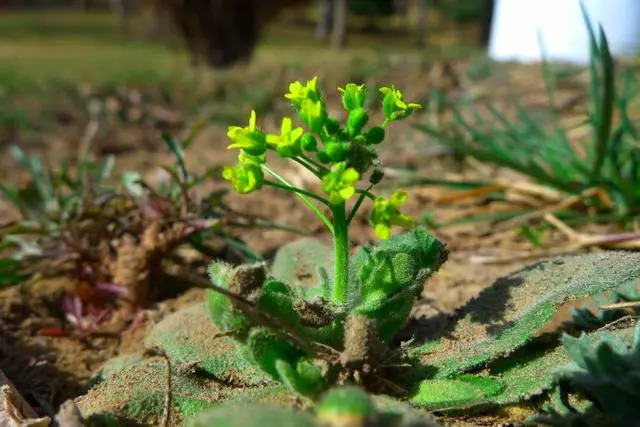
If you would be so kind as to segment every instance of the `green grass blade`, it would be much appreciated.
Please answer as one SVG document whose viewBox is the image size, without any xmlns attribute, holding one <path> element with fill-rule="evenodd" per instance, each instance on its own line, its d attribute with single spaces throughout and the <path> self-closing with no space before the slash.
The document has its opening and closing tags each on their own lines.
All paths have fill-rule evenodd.
<svg viewBox="0 0 640 427">
<path fill-rule="evenodd" d="M 607 155 L 612 125 L 615 96 L 614 77 L 614 64 L 603 29 L 601 26 L 599 30 L 600 40 L 600 55 L 603 85 L 602 90 L 602 99 L 599 103 L 601 107 L 599 110 L 600 116 L 597 120 L 596 133 L 596 157 L 592 175 L 592 183 L 597 183 L 601 180 L 600 173 Z"/>
</svg>

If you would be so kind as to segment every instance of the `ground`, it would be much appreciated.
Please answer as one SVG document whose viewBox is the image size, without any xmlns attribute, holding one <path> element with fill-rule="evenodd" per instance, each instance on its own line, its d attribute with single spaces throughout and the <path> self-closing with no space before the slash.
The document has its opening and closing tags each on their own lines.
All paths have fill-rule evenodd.
<svg viewBox="0 0 640 427">
<path fill-rule="evenodd" d="M 225 126 L 245 123 L 252 108 L 256 109 L 262 126 L 270 131 L 278 127 L 277 118 L 289 110 L 282 96 L 290 81 L 319 75 L 333 111 L 339 107 L 336 87 L 352 80 L 373 86 L 392 83 L 404 90 L 409 100 L 425 103 L 424 111 L 408 122 L 394 128 L 382 152 L 383 165 L 391 170 L 410 170 L 428 178 L 525 181 L 523 177 L 484 165 L 460 162 L 438 143 L 412 127 L 411 123 L 447 121 L 434 94 L 441 92 L 453 98 L 468 98 L 478 103 L 489 101 L 511 114 L 516 101 L 533 113 L 547 110 L 544 86 L 539 65 L 491 65 L 479 50 L 436 40 L 430 48 L 420 51 L 389 39 L 354 39 L 351 49 L 337 54 L 304 38 L 299 44 L 287 42 L 300 28 L 285 32 L 270 29 L 253 62 L 218 72 L 190 68 L 187 54 L 139 35 L 115 36 L 112 18 L 99 14 L 79 19 L 74 15 L 0 14 L 0 147 L 0 182 L 24 181 L 7 152 L 14 143 L 31 152 L 43 152 L 47 163 L 55 165 L 74 156 L 83 139 L 91 138 L 94 156 L 117 155 L 117 171 L 139 170 L 152 180 L 160 177 L 158 166 L 170 160 L 158 135 L 165 130 L 182 139 L 196 125 L 199 130 L 187 154 L 187 163 L 195 170 L 234 161 L 234 155 L 226 149 Z M 54 335 L 68 327 L 59 305 L 60 294 L 74 285 L 69 279 L 41 280 L 31 286 L 0 289 L 0 366 L 39 413 L 51 415 L 63 401 L 86 392 L 91 374 L 112 356 L 140 350 L 146 331 L 169 313 L 203 298 L 202 289 L 192 289 L 179 296 L 155 302 L 143 311 L 143 320 L 132 325 L 114 315 L 106 321 L 98 334 L 81 338 Z M 450 260 L 425 287 L 424 300 L 416 309 L 411 323 L 435 332 L 446 323 L 447 316 L 499 277 L 544 256 L 513 228 L 492 231 L 491 224 L 459 221 L 457 225 L 432 230 L 451 250 Z M 268 228 L 230 229 L 256 251 L 268 257 L 281 245 L 304 235 L 326 238 L 321 225 L 294 197 L 269 189 L 247 196 L 228 194 L 224 200 L 231 210 L 288 225 L 299 232 Z M 447 187 L 411 185 L 407 212 L 424 221 L 433 217 L 440 223 L 481 213 L 492 214 L 513 206 L 508 202 L 485 204 L 482 197 L 457 198 Z M 573 127 L 576 139 L 586 132 L 576 121 L 586 112 L 586 71 L 569 68 L 559 85 L 555 101 L 564 122 Z M 355 246 L 375 239 L 365 212 L 357 218 L 352 235 Z M 18 213 L 4 201 L 0 205 L 0 222 L 10 222 Z M 296 169 L 283 170 L 289 179 L 311 185 L 309 178 Z M 564 244 L 564 236 L 549 232 L 547 247 Z M 210 189 L 226 188 L 225 182 L 211 182 Z"/>
</svg>

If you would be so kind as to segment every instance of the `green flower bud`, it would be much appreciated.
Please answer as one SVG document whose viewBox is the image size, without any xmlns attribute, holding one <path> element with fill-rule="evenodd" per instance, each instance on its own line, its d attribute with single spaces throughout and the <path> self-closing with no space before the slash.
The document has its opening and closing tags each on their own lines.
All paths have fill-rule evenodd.
<svg viewBox="0 0 640 427">
<path fill-rule="evenodd" d="M 355 185 L 361 176 L 359 174 L 354 168 L 347 168 L 345 161 L 332 165 L 331 171 L 324 176 L 322 182 L 322 189 L 329 195 L 329 199 L 332 204 L 338 204 L 347 200 L 355 193 Z"/>
<path fill-rule="evenodd" d="M 333 135 L 337 133 L 340 129 L 340 125 L 338 121 L 334 119 L 327 118 L 325 121 L 325 128 L 327 132 L 331 135 Z"/>
<path fill-rule="evenodd" d="M 331 161 L 331 159 L 328 155 L 325 149 L 322 150 L 318 151 L 317 156 L 318 160 L 323 163 L 330 163 Z"/>
<path fill-rule="evenodd" d="M 338 426 L 361 426 L 368 425 L 366 420 L 375 413 L 375 407 L 372 401 L 366 393 L 358 388 L 354 387 L 342 387 L 329 390 L 323 397 L 317 407 L 316 413 L 318 420 L 327 425 Z"/>
<path fill-rule="evenodd" d="M 384 172 L 383 172 L 379 169 L 374 169 L 370 177 L 369 182 L 374 185 L 378 184 L 383 178 L 384 176 Z"/>
<path fill-rule="evenodd" d="M 385 131 L 383 127 L 377 126 L 370 129 L 369 130 L 366 134 L 366 140 L 368 144 L 377 144 L 381 143 L 384 139 L 385 135 Z"/>
<path fill-rule="evenodd" d="M 301 120 L 307 125 L 310 130 L 317 133 L 321 133 L 327 117 L 324 102 L 320 100 L 316 101 L 313 101 L 309 99 L 302 100 L 299 110 L 299 115 Z"/>
<path fill-rule="evenodd" d="M 302 136 L 301 140 L 301 144 L 303 149 L 307 151 L 317 151 L 317 142 L 315 138 L 312 134 L 308 133 L 306 133 Z"/>
<path fill-rule="evenodd" d="M 348 133 L 352 136 L 358 135 L 362 129 L 366 124 L 369 118 L 368 114 L 364 108 L 356 108 L 350 112 L 347 122 Z"/>
<path fill-rule="evenodd" d="M 357 85 L 353 83 L 348 83 L 344 89 L 339 87 L 339 91 L 343 93 L 342 99 L 342 103 L 344 107 L 347 111 L 352 111 L 358 108 L 362 108 L 366 100 L 366 92 L 365 85 Z"/>
<path fill-rule="evenodd" d="M 344 160 L 347 156 L 349 152 L 351 144 L 347 142 L 331 142 L 326 145 L 325 150 L 324 150 L 331 161 L 336 162 L 340 162 Z"/>
</svg>

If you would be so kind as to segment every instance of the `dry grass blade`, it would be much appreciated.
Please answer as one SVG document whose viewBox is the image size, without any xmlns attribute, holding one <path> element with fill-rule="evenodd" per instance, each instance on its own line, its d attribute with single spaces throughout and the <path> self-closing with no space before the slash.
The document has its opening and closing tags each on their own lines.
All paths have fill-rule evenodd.
<svg viewBox="0 0 640 427">
<path fill-rule="evenodd" d="M 640 249 L 640 232 L 617 233 L 613 234 L 596 235 L 592 235 L 576 232 L 563 222 L 552 214 L 548 213 L 544 215 L 544 219 L 568 237 L 570 241 L 569 247 L 573 249 L 592 247 L 600 247 L 614 249 Z"/>
<path fill-rule="evenodd" d="M 601 305 L 599 308 L 602 310 L 614 310 L 640 307 L 640 301 L 624 301 L 626 302 L 621 302 L 617 303 Z"/>
</svg>

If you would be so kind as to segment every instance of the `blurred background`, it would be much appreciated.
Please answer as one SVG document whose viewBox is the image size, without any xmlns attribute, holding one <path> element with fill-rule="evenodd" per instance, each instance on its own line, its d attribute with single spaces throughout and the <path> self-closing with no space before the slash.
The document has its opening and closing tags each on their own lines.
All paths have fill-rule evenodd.
<svg viewBox="0 0 640 427">
<path fill-rule="evenodd" d="M 89 110 L 76 104 L 96 97 L 106 102 L 103 106 L 119 120 L 139 120 L 141 102 L 153 102 L 155 107 L 171 107 L 176 110 L 151 109 L 156 113 L 164 112 L 155 118 L 169 126 L 181 116 L 212 102 L 217 114 L 211 116 L 216 121 L 226 121 L 245 114 L 247 104 L 264 110 L 271 101 L 271 92 L 282 93 L 288 81 L 318 74 L 332 83 L 378 77 L 385 80 L 378 72 L 399 66 L 404 72 L 385 81 L 403 86 L 412 79 L 410 69 L 422 75 L 435 60 L 468 58 L 482 51 L 487 41 L 492 7 L 492 1 L 444 0 L 255 1 L 251 0 L 201 1 L 160 0 L 1 0 L 0 5 L 0 101 L 3 107 L 0 113 L 0 144 L 15 143 L 39 134 L 48 119 L 63 125 L 86 121 Z"/>
<path fill-rule="evenodd" d="M 388 188 L 379 188 L 381 194 L 399 186 L 410 191 L 406 211 L 450 246 L 453 255 L 423 295 L 434 304 L 428 312 L 442 319 L 499 276 L 545 256 L 608 248 L 640 249 L 640 96 L 638 52 L 640 41 L 640 0 L 123 0 L 0 0 L 0 256 L 0 287 L 28 279 L 37 284 L 26 299 L 23 286 L 0 292 L 0 330 L 5 321 L 29 348 L 14 348 L 30 370 L 44 356 L 43 343 L 55 354 L 56 377 L 46 373 L 36 381 L 38 387 L 59 386 L 47 403 L 36 399 L 42 413 L 51 414 L 64 399 L 85 393 L 92 371 L 112 355 L 140 345 L 143 331 L 121 341 L 99 341 L 93 348 L 60 336 L 79 330 L 84 338 L 104 326 L 120 333 L 132 319 L 112 316 L 105 322 L 104 286 L 118 273 L 87 274 L 132 258 L 125 243 L 135 247 L 147 234 L 157 236 L 158 221 L 168 230 L 178 223 L 198 234 L 168 246 L 131 277 L 152 277 L 156 302 L 182 293 L 180 277 L 206 283 L 205 265 L 213 258 L 234 263 L 271 257 L 277 248 L 303 234 L 326 238 L 323 224 L 291 195 L 268 187 L 248 197 L 232 193 L 221 177 L 222 166 L 235 163 L 237 154 L 227 149 L 229 125 L 245 126 L 252 108 L 264 132 L 278 132 L 282 117 L 293 112 L 283 95 L 291 82 L 319 77 L 331 117 L 346 119 L 337 88 L 351 82 L 367 84 L 371 123 L 381 123 L 379 86 L 396 85 L 410 101 L 424 105 L 408 120 L 391 125 L 379 152 Z M 299 168 L 273 158 L 273 168 L 299 187 L 319 185 Z M 374 239 L 365 207 L 349 226 L 354 245 Z M 12 354 L 0 354 L 0 365 L 13 379 L 21 377 Z M 154 281 L 161 267 L 167 267 L 170 281 Z M 42 395 L 33 384 L 17 384 L 37 397 Z M 67 280 L 40 283 L 40 277 L 57 275 Z M 198 300 L 203 294 L 187 294 L 180 304 Z M 61 294 L 74 304 L 59 305 Z M 602 23 L 609 43 L 599 31 Z"/>
</svg>

